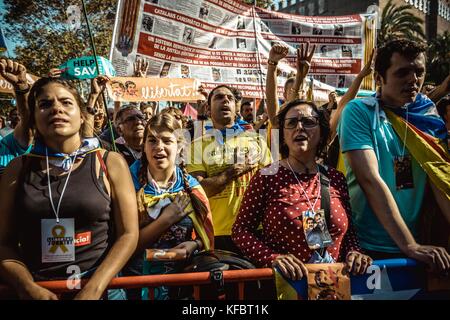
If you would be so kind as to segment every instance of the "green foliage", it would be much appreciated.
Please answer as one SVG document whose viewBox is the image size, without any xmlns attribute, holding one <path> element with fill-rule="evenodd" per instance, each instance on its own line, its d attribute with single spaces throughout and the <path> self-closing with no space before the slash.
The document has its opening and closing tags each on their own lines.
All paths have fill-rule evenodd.
<svg viewBox="0 0 450 320">
<path fill-rule="evenodd" d="M 413 7 L 409 5 L 403 5 L 397 6 L 392 3 L 392 0 L 390 0 L 383 10 L 381 18 L 381 27 L 379 32 L 377 41 L 378 43 L 378 47 L 380 47 L 385 43 L 396 38 L 407 38 L 414 41 L 420 42 L 424 41 L 426 37 L 423 28 L 424 20 L 414 15 L 410 10 Z"/>
<path fill-rule="evenodd" d="M 0 21 L 6 21 L 6 37 L 19 43 L 15 50 L 18 61 L 25 65 L 30 72 L 39 76 L 47 74 L 50 69 L 58 66 L 69 59 L 84 55 L 92 55 L 92 52 L 81 0 L 4 0 L 5 10 Z M 114 22 L 117 0 L 86 0 L 86 7 L 98 55 L 108 58 Z M 70 5 L 77 5 L 80 10 L 81 25 L 79 29 L 72 31 L 66 23 L 68 19 L 66 11 Z"/>
<path fill-rule="evenodd" d="M 430 42 L 428 52 L 427 54 L 428 56 L 427 74 L 426 81 L 428 82 L 432 82 L 438 85 L 450 74 L 450 32 L 447 31 L 443 34 L 438 36 Z"/>
</svg>

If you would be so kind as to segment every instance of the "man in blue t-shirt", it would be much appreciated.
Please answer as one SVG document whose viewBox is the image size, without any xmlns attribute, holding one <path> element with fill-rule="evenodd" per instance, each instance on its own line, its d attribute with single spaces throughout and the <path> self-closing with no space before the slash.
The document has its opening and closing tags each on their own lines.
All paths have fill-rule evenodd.
<svg viewBox="0 0 450 320">
<path fill-rule="evenodd" d="M 353 215 L 353 220 L 362 246 L 373 259 L 380 259 L 407 256 L 426 263 L 437 270 L 450 271 L 450 256 L 445 248 L 417 244 L 420 211 L 427 181 L 427 175 L 405 147 L 405 137 L 398 137 L 384 111 L 388 109 L 398 114 L 423 131 L 441 138 L 446 135 L 444 123 L 439 120 L 434 103 L 419 93 L 425 78 L 425 46 L 414 43 L 408 40 L 393 40 L 378 50 L 375 65 L 376 80 L 381 89 L 377 97 L 351 101 L 343 111 L 338 130 L 342 152 L 346 155 L 345 162 Z M 449 201 L 441 191 L 431 184 L 436 199 L 442 211 L 450 223 Z"/>
</svg>

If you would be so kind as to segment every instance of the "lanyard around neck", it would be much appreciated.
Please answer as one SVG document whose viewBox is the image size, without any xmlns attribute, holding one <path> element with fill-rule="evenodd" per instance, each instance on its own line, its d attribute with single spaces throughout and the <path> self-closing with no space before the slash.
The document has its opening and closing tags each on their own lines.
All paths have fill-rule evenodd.
<svg viewBox="0 0 450 320">
<path fill-rule="evenodd" d="M 306 192 L 296 175 L 290 164 L 288 159 L 286 159 L 286 161 L 291 171 L 298 183 L 307 201 L 311 211 L 314 213 L 316 213 L 315 212 L 314 208 L 321 194 L 321 188 L 320 179 L 319 182 L 319 189 L 318 194 L 314 203 L 315 204 L 311 204 L 311 203 L 308 196 Z M 319 175 L 320 175 L 319 170 L 317 170 L 317 172 L 316 176 Z"/>
<path fill-rule="evenodd" d="M 48 155 L 48 150 L 46 146 L 46 160 L 47 176 L 48 180 L 49 196 L 51 206 L 56 217 L 56 222 L 59 223 L 59 213 L 61 202 L 67 186 L 73 167 L 75 162 L 77 158 L 78 150 L 75 153 L 74 159 L 71 164 L 66 180 L 65 184 L 64 184 L 58 204 L 56 210 L 55 208 L 52 197 L 52 192 L 50 182 L 49 162 Z"/>
</svg>

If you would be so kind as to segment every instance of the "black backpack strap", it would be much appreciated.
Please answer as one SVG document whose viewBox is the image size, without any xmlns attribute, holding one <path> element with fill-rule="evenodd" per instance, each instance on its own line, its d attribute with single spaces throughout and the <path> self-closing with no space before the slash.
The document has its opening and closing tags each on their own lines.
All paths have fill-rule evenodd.
<svg viewBox="0 0 450 320">
<path fill-rule="evenodd" d="M 328 227 L 330 224 L 330 182 L 329 178 L 328 169 L 326 166 L 320 164 L 318 165 L 319 169 L 320 176 L 321 190 L 321 209 L 323 209 L 325 214 L 326 221 Z"/>
<path fill-rule="evenodd" d="M 324 211 L 326 222 L 328 229 L 331 224 L 330 211 L 331 211 L 330 204 L 330 183 L 328 171 L 328 167 L 320 164 L 318 164 L 319 171 L 319 175 L 321 187 L 321 209 Z M 323 257 L 326 251 L 326 247 L 318 250 L 319 254 Z"/>
<path fill-rule="evenodd" d="M 103 158 L 101 155 L 100 151 L 97 151 L 96 154 L 98 159 L 100 163 L 100 170 L 98 182 L 99 182 L 100 186 L 105 192 L 107 195 L 108 193 L 108 191 L 104 182 L 103 177 L 105 174 L 107 179 L 108 178 L 108 174 L 106 165 L 107 157 L 109 152 L 110 151 L 106 150 L 103 155 Z"/>
</svg>

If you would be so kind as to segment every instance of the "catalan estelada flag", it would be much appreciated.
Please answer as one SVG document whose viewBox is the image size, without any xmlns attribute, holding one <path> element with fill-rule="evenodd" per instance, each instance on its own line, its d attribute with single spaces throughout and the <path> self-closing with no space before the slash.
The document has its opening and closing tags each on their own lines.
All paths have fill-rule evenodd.
<svg viewBox="0 0 450 320">
<path fill-rule="evenodd" d="M 386 109 L 385 111 L 393 127 L 399 136 L 407 136 L 406 137 L 406 146 L 411 154 L 421 166 L 435 186 L 441 190 L 446 196 L 449 201 L 450 199 L 450 156 L 448 152 L 440 142 L 439 139 L 418 129 L 417 127 L 406 121 L 401 117 Z M 405 135 L 405 129 L 408 133 Z"/>
<path fill-rule="evenodd" d="M 286 278 L 274 267 L 274 275 L 276 288 L 277 298 L 279 300 L 303 300 L 306 298 L 305 294 L 307 291 L 307 285 L 306 281 L 300 281 L 302 280 L 294 281 Z"/>
<path fill-rule="evenodd" d="M 8 50 L 6 43 L 6 40 L 3 33 L 3 31 L 0 27 L 0 52 L 4 52 Z"/>
</svg>

